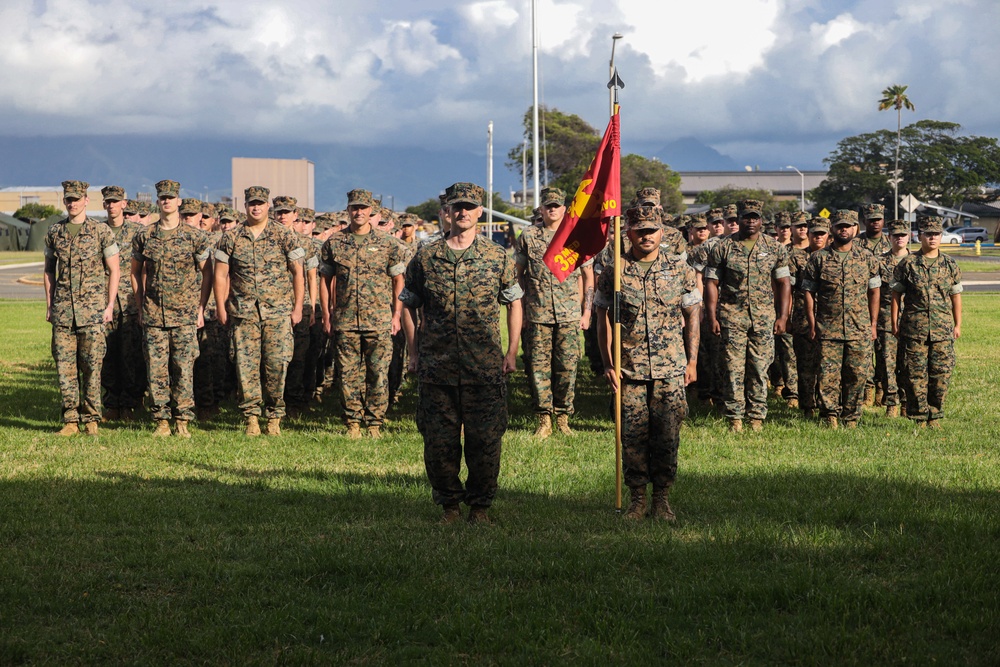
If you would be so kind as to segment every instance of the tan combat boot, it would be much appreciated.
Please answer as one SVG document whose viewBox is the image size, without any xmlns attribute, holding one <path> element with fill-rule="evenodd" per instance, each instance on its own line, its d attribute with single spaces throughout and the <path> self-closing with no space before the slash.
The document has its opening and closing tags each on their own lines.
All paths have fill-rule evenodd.
<svg viewBox="0 0 1000 667">
<path fill-rule="evenodd" d="M 832 430 L 837 430 L 839 426 L 837 417 L 831 416 L 824 419 L 825 423 L 828 428 Z"/>
<path fill-rule="evenodd" d="M 261 432 L 259 424 L 258 417 L 254 415 L 246 416 L 245 435 L 253 437 L 261 435 Z"/>
<path fill-rule="evenodd" d="M 161 419 L 156 421 L 156 426 L 152 434 L 155 437 L 166 437 L 171 435 L 170 425 L 168 420 Z"/>
<path fill-rule="evenodd" d="M 60 430 L 55 433 L 58 435 L 64 437 L 73 436 L 79 434 L 79 426 L 77 422 L 66 422 Z"/>
<path fill-rule="evenodd" d="M 468 523 L 475 525 L 491 525 L 492 523 L 487 513 L 488 508 L 481 506 L 471 506 L 468 518 Z"/>
<path fill-rule="evenodd" d="M 281 419 L 276 417 L 268 418 L 265 430 L 265 434 L 269 436 L 280 436 L 281 434 L 280 425 Z"/>
<path fill-rule="evenodd" d="M 647 511 L 647 499 L 645 487 L 630 488 L 630 495 L 631 499 L 630 504 L 624 516 L 625 519 L 634 521 L 641 520 L 645 515 Z"/>
<path fill-rule="evenodd" d="M 562 413 L 564 414 L 558 414 L 556 418 L 556 422 L 558 430 L 564 435 L 573 435 L 573 432 L 569 426 L 568 421 L 568 414 Z"/>
<path fill-rule="evenodd" d="M 742 433 L 743 427 L 742 419 L 730 419 L 729 422 L 729 430 L 733 433 Z"/>
<path fill-rule="evenodd" d="M 941 424 L 939 419 L 929 419 L 927 422 L 927 428 L 932 429 L 941 429 Z"/>
<path fill-rule="evenodd" d="M 858 421 L 856 420 L 849 420 L 844 422 L 844 427 L 848 429 L 856 429 L 858 426 Z"/>
<path fill-rule="evenodd" d="M 346 436 L 351 439 L 360 439 L 362 436 L 360 426 L 360 424 L 352 422 L 347 424 Z"/>
<path fill-rule="evenodd" d="M 188 422 L 184 420 L 176 420 L 175 425 L 175 436 L 183 438 L 191 438 L 191 434 L 188 429 L 187 424 Z"/>
<path fill-rule="evenodd" d="M 89 436 L 97 436 L 99 433 L 99 427 L 97 421 L 90 421 L 85 424 L 85 434 Z"/>
<path fill-rule="evenodd" d="M 885 391 L 881 388 L 875 389 L 874 400 L 874 405 L 879 406 L 884 405 L 885 395 Z"/>
<path fill-rule="evenodd" d="M 886 407 L 886 416 L 890 418 L 895 418 L 900 416 L 900 411 L 898 405 L 891 405 Z"/>
<path fill-rule="evenodd" d="M 380 427 L 377 425 L 370 425 L 368 429 L 369 436 L 373 439 L 380 439 L 381 437 Z"/>
<path fill-rule="evenodd" d="M 649 514 L 650 518 L 672 522 L 676 521 L 676 516 L 669 504 L 668 498 L 670 487 L 666 487 L 661 489 L 654 488 L 652 496 L 652 505 Z"/>
<path fill-rule="evenodd" d="M 540 439 L 547 439 L 552 433 L 552 429 L 551 416 L 547 413 L 539 414 L 537 428 L 533 436 Z"/>
<path fill-rule="evenodd" d="M 443 509 L 443 514 L 440 520 L 440 524 L 445 525 L 451 524 L 461 520 L 462 517 L 460 507 L 457 503 L 452 505 L 445 505 Z"/>
<path fill-rule="evenodd" d="M 787 402 L 788 407 L 792 409 L 797 409 L 799 406 L 799 402 L 797 398 L 790 398 Z"/>
<path fill-rule="evenodd" d="M 749 427 L 751 431 L 755 432 L 759 432 L 763 431 L 763 420 L 759 419 L 749 419 Z"/>
<path fill-rule="evenodd" d="M 874 387 L 866 387 L 864 394 L 863 407 L 870 407 L 874 405 L 875 399 L 875 391 Z"/>
</svg>

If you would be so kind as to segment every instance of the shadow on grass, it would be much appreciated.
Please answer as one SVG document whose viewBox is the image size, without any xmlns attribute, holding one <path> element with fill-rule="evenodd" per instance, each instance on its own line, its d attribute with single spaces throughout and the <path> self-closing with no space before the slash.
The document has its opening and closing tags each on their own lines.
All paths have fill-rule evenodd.
<svg viewBox="0 0 1000 667">
<path fill-rule="evenodd" d="M 955 491 L 891 479 L 811 472 L 741 475 L 683 474 L 672 498 L 680 524 L 626 524 L 607 509 L 606 494 L 591 489 L 571 496 L 500 489 L 492 527 L 441 526 L 423 475 L 345 473 L 280 466 L 264 471 L 186 461 L 192 476 L 175 480 L 105 471 L 98 480 L 33 479 L 0 481 L 1 620 L 0 662 L 367 662 L 627 662 L 646 658 L 709 662 L 925 662 L 989 664 L 997 655 L 1000 620 L 1000 500 L 993 489 Z"/>
</svg>

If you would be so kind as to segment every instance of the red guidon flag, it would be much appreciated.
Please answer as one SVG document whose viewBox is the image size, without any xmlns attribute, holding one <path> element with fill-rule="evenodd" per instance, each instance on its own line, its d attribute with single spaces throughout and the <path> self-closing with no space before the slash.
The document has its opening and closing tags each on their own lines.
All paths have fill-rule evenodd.
<svg viewBox="0 0 1000 667">
<path fill-rule="evenodd" d="M 621 214 L 620 201 L 621 196 L 620 179 L 620 138 L 619 107 L 615 104 L 615 109 L 594 159 L 582 180 L 564 218 L 543 257 L 543 261 L 560 282 L 568 276 L 579 266 L 598 254 L 606 244 L 608 220 Z"/>
</svg>

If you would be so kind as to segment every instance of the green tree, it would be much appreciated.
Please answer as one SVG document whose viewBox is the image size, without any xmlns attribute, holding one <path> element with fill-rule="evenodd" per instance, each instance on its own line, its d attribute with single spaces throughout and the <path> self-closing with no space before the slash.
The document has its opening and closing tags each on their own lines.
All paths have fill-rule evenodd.
<svg viewBox="0 0 1000 667">
<path fill-rule="evenodd" d="M 679 173 L 670 169 L 668 165 L 658 160 L 650 159 L 634 154 L 630 154 L 621 157 L 621 180 L 622 198 L 626 203 L 630 200 L 636 191 L 643 187 L 651 186 L 661 191 L 661 205 L 664 210 L 676 215 L 682 213 L 685 208 L 680 188 L 681 177 Z"/>
<path fill-rule="evenodd" d="M 915 107 L 905 93 L 908 86 L 896 84 L 886 88 L 882 92 L 882 97 L 877 105 L 880 112 L 892 108 L 897 109 L 897 132 L 893 178 L 892 181 L 894 189 L 894 218 L 898 218 L 898 186 L 900 179 L 899 160 L 901 141 L 901 112 L 903 108 L 914 112 Z"/>
<path fill-rule="evenodd" d="M 405 211 L 409 213 L 417 215 L 421 219 L 427 221 L 438 221 L 438 214 L 440 206 L 439 198 L 431 198 L 420 204 L 407 207 Z"/>
<path fill-rule="evenodd" d="M 44 205 L 37 203 L 28 203 L 15 211 L 13 217 L 17 218 L 27 223 L 32 219 L 43 220 L 53 215 L 61 214 L 61 211 L 52 205 Z"/>
<path fill-rule="evenodd" d="M 540 121 L 544 130 L 544 146 L 540 159 L 541 169 L 548 171 L 550 185 L 568 172 L 574 169 L 582 162 L 586 162 L 584 170 L 593 158 L 601 139 L 598 131 L 577 115 L 569 114 L 542 106 L 539 110 Z M 533 180 L 532 119 L 532 108 L 528 108 L 523 120 L 524 136 L 527 141 L 527 147 L 522 144 L 510 149 L 506 166 L 519 174 L 526 163 L 526 177 Z M 522 154 L 526 154 L 526 160 L 522 162 Z"/>
<path fill-rule="evenodd" d="M 716 190 L 700 192 L 694 202 L 716 208 L 731 204 L 743 199 L 756 199 L 764 202 L 764 213 L 770 216 L 779 211 L 798 211 L 798 202 L 792 201 L 777 201 L 770 190 L 747 188 L 742 188 L 734 186 L 726 186 Z"/>
<path fill-rule="evenodd" d="M 919 201 L 930 201 L 955 208 L 965 201 L 984 201 L 988 199 L 983 187 L 1000 181 L 1000 148 L 995 137 L 961 136 L 961 125 L 945 121 L 921 120 L 900 130 L 901 145 L 899 163 L 904 179 L 899 183 L 903 192 L 913 194 Z M 808 197 L 829 209 L 850 208 L 867 203 L 885 203 L 896 198 L 891 180 L 896 138 L 888 129 L 845 138 L 839 142 L 835 151 L 823 161 L 830 166 L 827 178 Z"/>
</svg>

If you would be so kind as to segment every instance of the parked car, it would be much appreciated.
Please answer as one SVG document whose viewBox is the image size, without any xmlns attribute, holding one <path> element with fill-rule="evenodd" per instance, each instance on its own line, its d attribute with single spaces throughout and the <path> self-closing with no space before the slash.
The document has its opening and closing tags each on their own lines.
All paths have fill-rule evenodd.
<svg viewBox="0 0 1000 667">
<path fill-rule="evenodd" d="M 960 244 L 964 242 L 961 235 L 957 234 L 946 230 L 942 234 L 941 244 Z M 914 229 L 911 232 L 911 241 L 914 243 L 919 243 L 918 230 Z"/>
<path fill-rule="evenodd" d="M 985 228 L 979 227 L 960 227 L 960 228 L 952 230 L 962 238 L 962 242 L 973 243 L 977 241 L 984 242 L 988 241 L 991 238 L 988 232 Z"/>
</svg>

